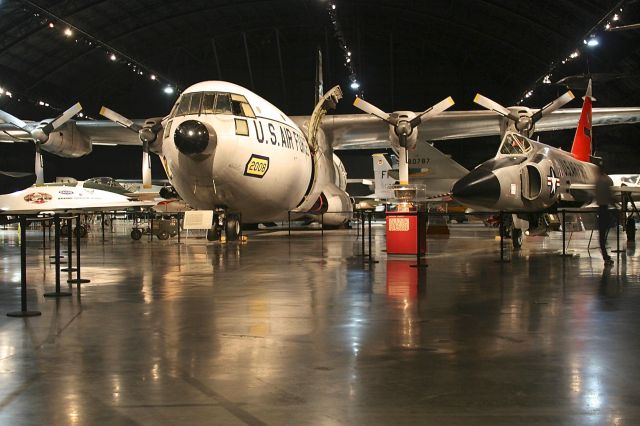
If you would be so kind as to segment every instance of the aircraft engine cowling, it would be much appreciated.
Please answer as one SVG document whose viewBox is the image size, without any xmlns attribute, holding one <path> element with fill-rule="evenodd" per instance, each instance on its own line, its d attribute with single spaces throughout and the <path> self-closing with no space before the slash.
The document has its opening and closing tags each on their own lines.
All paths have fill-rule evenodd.
<svg viewBox="0 0 640 426">
<path fill-rule="evenodd" d="M 74 123 L 70 122 L 65 124 L 62 128 L 52 132 L 48 135 L 48 139 L 40 144 L 42 150 L 66 158 L 77 158 L 91 153 L 92 149 L 90 141 L 81 134 L 77 129 Z M 43 127 L 48 122 L 42 122 Z"/>
</svg>

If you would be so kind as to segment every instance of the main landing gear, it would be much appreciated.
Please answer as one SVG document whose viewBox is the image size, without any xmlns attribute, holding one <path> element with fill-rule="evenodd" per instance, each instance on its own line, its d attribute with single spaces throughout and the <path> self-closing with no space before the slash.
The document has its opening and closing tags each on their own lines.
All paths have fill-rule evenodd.
<svg viewBox="0 0 640 426">
<path fill-rule="evenodd" d="M 207 232 L 207 241 L 215 241 L 220 240 L 223 231 L 224 232 L 226 241 L 236 241 L 240 239 L 242 234 L 241 225 L 241 220 L 239 214 L 229 213 L 219 213 L 214 215 L 212 226 Z"/>
</svg>

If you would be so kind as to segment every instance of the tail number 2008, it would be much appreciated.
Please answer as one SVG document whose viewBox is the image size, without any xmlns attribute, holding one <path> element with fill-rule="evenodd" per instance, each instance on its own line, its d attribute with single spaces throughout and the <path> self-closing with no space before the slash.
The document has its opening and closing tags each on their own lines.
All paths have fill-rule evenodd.
<svg viewBox="0 0 640 426">
<path fill-rule="evenodd" d="M 252 154 L 249 160 L 246 164 L 245 168 L 244 175 L 258 178 L 262 178 L 268 170 L 269 166 L 269 158 L 267 157 L 255 154 Z"/>
</svg>

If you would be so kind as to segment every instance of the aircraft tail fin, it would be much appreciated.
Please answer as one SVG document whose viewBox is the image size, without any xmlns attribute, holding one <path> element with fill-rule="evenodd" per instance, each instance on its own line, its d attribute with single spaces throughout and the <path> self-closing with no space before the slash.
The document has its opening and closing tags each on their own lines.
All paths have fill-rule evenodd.
<svg viewBox="0 0 640 426">
<path fill-rule="evenodd" d="M 409 151 L 410 175 L 410 180 L 414 177 L 430 179 L 458 179 L 466 175 L 469 171 L 450 157 L 439 150 L 428 142 L 419 142 L 414 151 Z"/>
<path fill-rule="evenodd" d="M 388 175 L 392 168 L 383 153 L 372 154 L 374 174 L 374 191 L 376 194 L 381 193 L 388 189 L 389 186 L 395 184 L 395 179 Z"/>
<path fill-rule="evenodd" d="M 587 91 L 584 97 L 584 101 L 581 114 L 574 138 L 571 150 L 572 155 L 578 160 L 587 162 L 590 161 L 592 150 L 592 102 L 596 100 L 592 95 L 592 82 L 589 80 Z"/>
</svg>

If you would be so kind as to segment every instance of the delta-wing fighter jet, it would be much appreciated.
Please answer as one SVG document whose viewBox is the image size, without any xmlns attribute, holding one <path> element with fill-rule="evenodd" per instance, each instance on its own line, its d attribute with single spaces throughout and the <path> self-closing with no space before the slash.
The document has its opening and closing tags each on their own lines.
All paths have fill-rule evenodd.
<svg viewBox="0 0 640 426">
<path fill-rule="evenodd" d="M 508 225 L 511 232 L 514 246 L 519 247 L 522 243 L 523 230 L 529 228 L 531 219 L 536 223 L 539 215 L 547 211 L 561 207 L 582 207 L 591 204 L 594 199 L 594 184 L 599 173 L 598 166 L 591 162 L 592 108 L 592 92 L 589 84 L 570 153 L 533 140 L 525 136 L 517 129 L 507 131 L 495 157 L 481 164 L 455 183 L 452 190 L 453 199 L 478 211 L 486 211 L 512 213 L 512 219 Z"/>
</svg>

